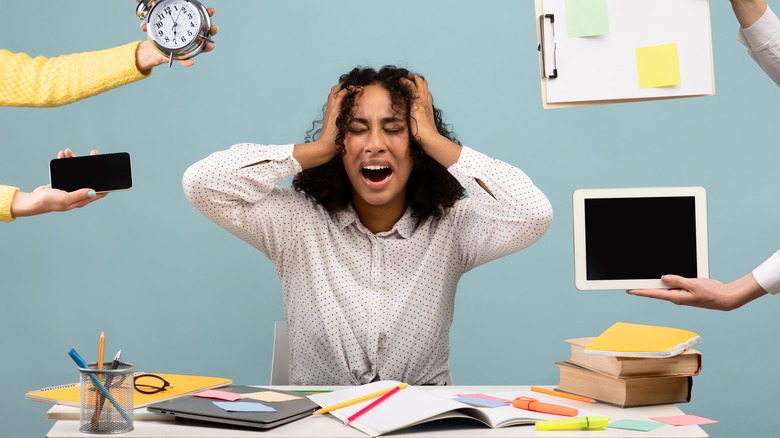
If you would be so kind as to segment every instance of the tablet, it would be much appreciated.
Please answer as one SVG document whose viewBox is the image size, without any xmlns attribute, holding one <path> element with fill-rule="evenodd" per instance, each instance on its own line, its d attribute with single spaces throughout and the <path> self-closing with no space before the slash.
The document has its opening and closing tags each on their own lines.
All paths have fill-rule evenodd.
<svg viewBox="0 0 780 438">
<path fill-rule="evenodd" d="M 260 429 L 267 429 L 291 422 L 310 415 L 320 407 L 300 393 L 294 392 L 267 389 L 258 387 L 238 385 L 219 388 L 220 391 L 242 394 L 255 393 L 262 391 L 269 391 L 297 397 L 293 400 L 277 402 L 263 402 L 267 406 L 273 408 L 273 412 L 254 412 L 228 411 L 214 404 L 223 400 L 198 397 L 194 395 L 187 395 L 165 401 L 154 403 L 147 406 L 147 410 L 151 412 L 173 416 L 179 419 L 184 419 L 215 423 L 221 423 Z M 252 403 L 258 401 L 242 399 Z"/>
<path fill-rule="evenodd" d="M 575 264 L 575 283 L 578 290 L 620 290 L 650 288 L 669 288 L 660 281 L 661 275 L 674 274 L 691 278 L 705 278 L 709 277 L 706 205 L 706 193 L 704 187 L 658 187 L 645 188 L 579 189 L 573 193 L 574 252 Z"/>
</svg>

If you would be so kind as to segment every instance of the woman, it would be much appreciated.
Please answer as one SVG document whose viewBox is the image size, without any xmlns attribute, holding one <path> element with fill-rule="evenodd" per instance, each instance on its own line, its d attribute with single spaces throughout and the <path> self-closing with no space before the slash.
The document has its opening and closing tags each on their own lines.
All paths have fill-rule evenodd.
<svg viewBox="0 0 780 438">
<path fill-rule="evenodd" d="M 331 89 L 321 127 L 305 144 L 279 146 L 240 144 L 199 161 L 186 171 L 183 183 L 186 196 L 203 214 L 264 253 L 274 263 L 282 283 L 285 312 L 291 339 L 290 384 L 356 385 L 389 378 L 415 384 L 443 384 L 448 376 L 449 332 L 453 315 L 456 285 L 462 274 L 479 265 L 529 246 L 546 232 L 553 214 L 548 200 L 521 170 L 458 144 L 434 106 L 425 80 L 404 69 L 386 66 L 379 71 L 356 67 Z M 279 187 L 277 183 L 295 174 L 294 189 Z"/>
</svg>

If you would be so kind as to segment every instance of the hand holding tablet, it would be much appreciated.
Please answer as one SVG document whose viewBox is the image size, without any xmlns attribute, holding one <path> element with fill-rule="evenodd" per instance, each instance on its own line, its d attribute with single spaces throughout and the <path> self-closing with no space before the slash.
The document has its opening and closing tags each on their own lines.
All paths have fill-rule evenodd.
<svg viewBox="0 0 780 438">
<path fill-rule="evenodd" d="M 579 290 L 617 290 L 659 288 L 670 288 L 660 280 L 663 275 L 672 274 L 693 278 L 705 278 L 709 277 L 707 230 L 706 193 L 704 187 L 657 187 L 643 188 L 580 189 L 573 193 L 574 250 L 575 260 L 575 284 Z"/>
</svg>

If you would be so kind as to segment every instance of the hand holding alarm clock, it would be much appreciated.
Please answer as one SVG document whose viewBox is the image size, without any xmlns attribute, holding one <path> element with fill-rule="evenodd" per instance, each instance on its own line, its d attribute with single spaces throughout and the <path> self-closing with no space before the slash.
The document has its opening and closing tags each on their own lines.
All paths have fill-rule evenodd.
<svg viewBox="0 0 780 438">
<path fill-rule="evenodd" d="M 189 60 L 204 51 L 210 50 L 209 44 L 213 44 L 211 37 L 216 31 L 216 26 L 212 26 L 210 15 L 214 10 L 209 10 L 196 0 L 138 0 L 136 14 L 141 20 L 146 30 L 149 40 L 156 49 L 167 58 L 170 67 L 173 60 L 182 61 Z"/>
</svg>

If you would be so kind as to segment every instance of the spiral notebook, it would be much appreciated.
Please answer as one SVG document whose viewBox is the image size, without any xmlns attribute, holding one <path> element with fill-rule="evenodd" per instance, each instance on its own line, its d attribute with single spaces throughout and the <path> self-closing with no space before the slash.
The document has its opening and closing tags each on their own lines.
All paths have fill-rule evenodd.
<svg viewBox="0 0 780 438">
<path fill-rule="evenodd" d="M 687 349 L 701 342 L 701 336 L 694 332 L 677 328 L 620 322 L 616 322 L 584 348 L 585 354 L 625 357 L 669 357 L 678 355 Z"/>
<path fill-rule="evenodd" d="M 155 373 L 138 373 L 142 374 L 155 374 L 170 382 L 172 386 L 165 390 L 154 394 L 145 394 L 135 391 L 133 396 L 135 409 L 146 406 L 152 403 L 172 399 L 184 395 L 204 390 L 226 386 L 232 383 L 232 379 L 218 377 Z M 80 386 L 78 382 L 69 384 L 50 387 L 25 393 L 25 399 L 68 406 L 80 407 Z"/>
</svg>

